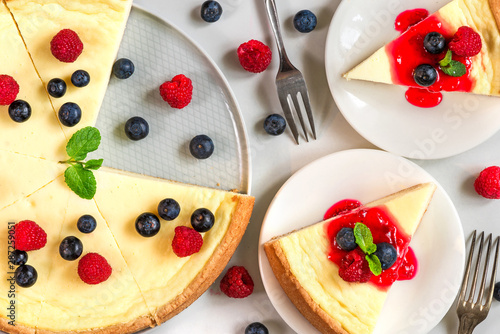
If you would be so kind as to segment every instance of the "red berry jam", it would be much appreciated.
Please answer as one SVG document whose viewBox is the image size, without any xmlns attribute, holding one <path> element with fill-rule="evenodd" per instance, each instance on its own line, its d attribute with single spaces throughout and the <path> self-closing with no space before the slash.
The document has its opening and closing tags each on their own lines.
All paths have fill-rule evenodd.
<svg viewBox="0 0 500 334">
<path fill-rule="evenodd" d="M 349 211 L 359 207 L 362 205 L 359 201 L 351 199 L 346 199 L 338 202 L 331 206 L 327 211 L 324 216 L 324 220 L 326 220 L 333 217 L 338 215 Z"/>
<path fill-rule="evenodd" d="M 439 92 L 432 92 L 425 89 L 418 88 L 414 87 L 410 87 L 406 92 L 405 96 L 408 102 L 413 105 L 418 107 L 425 108 L 429 108 L 437 106 L 442 100 L 442 94 Z"/>
<path fill-rule="evenodd" d="M 409 27 L 414 25 L 418 23 L 424 19 L 429 16 L 429 12 L 425 9 L 419 8 L 420 9 L 407 10 L 403 12 L 398 15 L 395 21 L 395 29 L 401 33 L 406 31 Z"/>
<path fill-rule="evenodd" d="M 330 260 L 339 266 L 342 259 L 346 256 L 348 252 L 340 248 L 336 241 L 336 236 L 340 229 L 344 227 L 354 228 L 355 223 L 359 222 L 365 224 L 370 230 L 375 244 L 386 242 L 391 244 L 397 249 L 398 257 L 394 265 L 387 269 L 382 271 L 382 274 L 378 276 L 373 275 L 369 281 L 380 288 L 385 289 L 389 287 L 398 279 L 411 279 L 416 272 L 417 266 L 417 261 L 413 253 L 408 251 L 408 247 L 411 237 L 402 232 L 397 223 L 382 207 L 367 208 L 363 207 L 346 212 L 336 218 L 326 225 L 326 232 L 330 241 L 330 250 L 327 255 Z"/>
</svg>

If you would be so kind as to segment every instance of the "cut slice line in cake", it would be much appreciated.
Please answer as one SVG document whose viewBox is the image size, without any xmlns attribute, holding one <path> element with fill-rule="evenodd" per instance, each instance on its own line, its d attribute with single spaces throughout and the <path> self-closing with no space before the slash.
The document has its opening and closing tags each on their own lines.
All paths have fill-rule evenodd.
<svg viewBox="0 0 500 334">
<path fill-rule="evenodd" d="M 500 34 L 499 30 L 500 22 L 500 0 L 454 0 L 449 3 L 422 21 L 411 27 L 399 37 L 379 49 L 344 75 L 347 80 L 353 79 L 423 88 L 417 85 L 413 79 L 412 70 L 419 64 L 411 62 L 420 61 L 420 57 L 411 58 L 412 54 L 425 54 L 426 61 L 437 68 L 439 80 L 428 88 L 432 91 L 457 91 L 468 92 L 476 94 L 500 96 L 500 78 L 495 74 L 500 72 Z M 419 31 L 426 32 L 437 31 L 443 35 L 448 43 L 458 29 L 463 26 L 469 27 L 481 35 L 482 45 L 480 53 L 465 60 L 459 57 L 455 59 L 467 64 L 467 74 L 461 77 L 460 83 L 453 82 L 447 83 L 440 78 L 451 78 L 440 70 L 438 61 L 444 58 L 444 54 L 432 55 L 426 52 L 423 46 L 423 40 L 426 35 L 421 36 L 422 50 L 410 53 L 402 51 L 409 45 L 408 41 Z M 409 63 L 413 65 L 407 67 L 401 63 Z"/>
<path fill-rule="evenodd" d="M 264 244 L 264 249 L 274 274 L 291 301 L 310 323 L 322 333 L 337 334 L 365 334 L 373 332 L 375 326 L 390 287 L 381 288 L 370 282 L 366 283 L 350 283 L 343 280 L 339 275 L 339 267 L 327 257 L 331 248 L 327 228 L 343 215 L 306 227 L 282 236 L 276 237 Z M 431 182 L 414 186 L 365 205 L 356 210 L 375 208 L 383 210 L 392 218 L 399 230 L 411 238 L 427 209 L 436 187 Z"/>
<path fill-rule="evenodd" d="M 58 78 L 62 79 L 66 82 L 67 90 L 64 96 L 60 98 L 50 98 L 56 115 L 63 104 L 67 102 L 72 102 L 78 104 L 82 111 L 82 117 L 79 123 L 73 127 L 63 126 L 63 131 L 69 139 L 78 129 L 95 124 L 108 84 L 111 72 L 125 28 L 127 20 L 132 4 L 132 0 L 73 1 L 61 0 L 40 0 L 32 2 L 27 6 L 24 0 L 7 0 L 6 4 L 13 16 L 33 62 L 45 86 L 51 79 Z M 50 45 L 52 38 L 62 29 L 70 29 L 76 32 L 84 45 L 83 53 L 72 63 L 61 62 L 52 55 Z M 77 70 L 86 70 L 90 76 L 90 82 L 87 86 L 80 88 L 75 87 L 71 82 L 71 75 Z"/>
</svg>

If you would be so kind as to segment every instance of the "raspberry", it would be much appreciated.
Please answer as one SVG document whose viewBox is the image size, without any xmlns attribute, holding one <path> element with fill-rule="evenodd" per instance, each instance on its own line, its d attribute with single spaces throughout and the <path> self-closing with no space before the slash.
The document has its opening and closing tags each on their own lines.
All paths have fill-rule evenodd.
<svg viewBox="0 0 500 334">
<path fill-rule="evenodd" d="M 500 199 L 500 167 L 496 166 L 491 166 L 484 169 L 479 175 L 476 179 L 474 183 L 474 187 L 477 193 L 482 196 L 489 199 Z"/>
<path fill-rule="evenodd" d="M 167 81 L 162 84 L 159 89 L 163 100 L 167 102 L 173 108 L 181 109 L 187 106 L 191 102 L 193 89 L 192 81 L 189 78 L 182 74 L 180 74 L 173 77 L 171 81 Z"/>
<path fill-rule="evenodd" d="M 359 247 L 348 253 L 341 261 L 339 272 L 340 277 L 345 281 L 350 282 L 358 282 L 363 283 L 369 281 L 373 274 L 370 270 L 369 265 L 365 258 L 365 254 L 363 252 Z"/>
<path fill-rule="evenodd" d="M 14 228 L 14 241 L 16 250 L 25 251 L 37 250 L 42 248 L 46 245 L 47 239 L 47 235 L 43 229 L 37 224 L 33 221 L 28 220 L 24 220 L 17 223 Z"/>
<path fill-rule="evenodd" d="M 186 257 L 198 252 L 201 248 L 203 244 L 203 239 L 200 233 L 191 228 L 184 226 L 177 226 L 174 231 L 176 232 L 172 241 L 172 247 L 175 254 L 179 257 Z"/>
<path fill-rule="evenodd" d="M 17 83 L 11 76 L 7 75 L 0 75 L 0 105 L 9 105 L 16 100 L 17 95 L 19 92 L 19 86 Z"/>
<path fill-rule="evenodd" d="M 482 43 L 480 35 L 471 28 L 466 26 L 463 26 L 458 29 L 449 45 L 449 49 L 459 56 L 467 56 L 469 57 L 477 55 L 480 51 L 482 47 Z"/>
<path fill-rule="evenodd" d="M 112 272 L 112 268 L 104 257 L 96 253 L 88 253 L 79 260 L 78 267 L 78 274 L 81 279 L 86 283 L 92 285 L 98 284 L 107 280 L 110 276 Z"/>
<path fill-rule="evenodd" d="M 263 71 L 268 67 L 271 62 L 272 57 L 272 53 L 269 47 L 261 42 L 257 40 L 251 40 L 247 42 L 240 45 L 237 50 L 239 61 L 243 68 L 247 71 L 255 73 L 259 73 Z"/>
<path fill-rule="evenodd" d="M 229 268 L 220 283 L 220 287 L 221 291 L 229 297 L 234 298 L 244 298 L 252 294 L 254 287 L 254 283 L 251 277 L 246 269 L 242 266 L 234 266 Z"/>
<path fill-rule="evenodd" d="M 63 29 L 56 34 L 53 38 L 50 44 L 53 56 L 62 62 L 73 63 L 79 57 L 83 50 L 83 44 L 79 37 L 77 33 L 70 29 Z"/>
</svg>

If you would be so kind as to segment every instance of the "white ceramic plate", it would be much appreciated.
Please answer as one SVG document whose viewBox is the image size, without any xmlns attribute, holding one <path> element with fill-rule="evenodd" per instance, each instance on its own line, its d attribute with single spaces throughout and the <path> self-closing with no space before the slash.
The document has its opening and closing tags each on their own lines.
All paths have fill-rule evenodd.
<svg viewBox="0 0 500 334">
<path fill-rule="evenodd" d="M 448 0 L 421 0 L 417 2 L 398 0 L 343 0 L 337 9 L 330 26 L 326 42 L 326 71 L 330 89 L 339 109 L 352 127 L 373 144 L 387 151 L 407 157 L 419 159 L 434 159 L 452 156 L 470 149 L 484 142 L 500 128 L 500 114 L 498 110 L 499 98 L 480 96 L 464 93 L 443 93 L 443 102 L 435 108 L 424 109 L 412 106 L 405 99 L 405 87 L 353 80 L 348 82 L 341 76 L 398 35 L 394 28 L 394 21 L 398 14 L 407 9 L 418 7 L 425 8 L 432 13 L 450 1 Z"/>
<path fill-rule="evenodd" d="M 330 206 L 341 199 L 350 198 L 366 203 L 418 183 L 431 181 L 437 185 L 437 189 L 426 213 L 411 243 L 419 262 L 419 269 L 414 280 L 396 282 L 390 291 L 374 334 L 420 334 L 429 332 L 444 316 L 454 301 L 460 285 L 465 255 L 465 246 L 462 226 L 456 210 L 449 197 L 436 180 L 417 165 L 401 157 L 382 151 L 361 149 L 338 152 L 315 161 L 298 171 L 282 186 L 269 207 L 262 226 L 259 244 L 259 264 L 265 289 L 275 308 L 292 329 L 301 334 L 319 333 L 299 312 L 289 300 L 273 274 L 262 246 L 267 241 L 274 237 L 322 220 L 322 216 Z"/>
</svg>

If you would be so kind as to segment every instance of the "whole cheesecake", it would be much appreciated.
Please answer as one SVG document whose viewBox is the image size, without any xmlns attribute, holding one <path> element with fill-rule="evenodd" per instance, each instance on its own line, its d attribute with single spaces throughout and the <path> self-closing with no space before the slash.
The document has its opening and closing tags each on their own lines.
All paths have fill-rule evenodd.
<svg viewBox="0 0 500 334">
<path fill-rule="evenodd" d="M 365 334 L 373 332 L 375 326 L 390 287 L 396 278 L 404 263 L 410 241 L 428 207 L 436 187 L 432 182 L 416 185 L 334 217 L 282 236 L 276 237 L 264 244 L 264 249 L 274 274 L 289 298 L 306 319 L 322 333 L 349 334 Z M 339 270 L 342 260 L 349 253 L 338 248 L 335 239 L 336 234 L 340 228 L 350 226 L 354 222 L 362 222 L 370 227 L 374 243 L 388 242 L 387 235 L 397 236 L 391 241 L 398 251 L 398 258 L 392 267 L 377 276 L 373 275 L 367 283 L 345 281 Z"/>
<path fill-rule="evenodd" d="M 343 75 L 348 80 L 355 79 L 390 84 L 409 86 L 433 92 L 446 91 L 459 91 L 485 95 L 500 96 L 500 79 L 495 75 L 500 69 L 500 34 L 499 30 L 500 16 L 500 0 L 453 0 L 433 14 L 427 17 L 404 30 L 400 36 L 379 49 L 358 65 Z M 460 27 L 467 27 L 479 34 L 482 46 L 479 53 L 470 57 L 453 54 L 453 60 L 463 63 L 467 71 L 463 76 L 456 77 L 445 74 L 438 63 L 446 56 L 447 47 L 441 52 L 433 54 L 424 49 L 424 42 L 425 35 L 431 32 L 441 33 L 447 44 L 451 42 Z M 437 81 L 429 86 L 423 87 L 414 81 L 414 72 L 417 66 L 423 64 L 429 64 L 437 70 Z"/>
<path fill-rule="evenodd" d="M 131 6 L 132 0 L 38 0 L 34 1 L 9 0 L 0 2 L 0 44 L 5 52 L 0 53 L 0 73 L 13 77 L 19 85 L 18 98 L 30 103 L 32 116 L 23 123 L 13 122 L 8 115 L 8 106 L 0 106 L 0 220 L 0 239 L 4 244 L 0 252 L 2 277 L 0 289 L 6 292 L 0 296 L 0 330 L 9 333 L 131 333 L 158 325 L 174 316 L 191 304 L 212 284 L 225 267 L 244 234 L 253 209 L 254 197 L 236 192 L 203 187 L 106 168 L 93 171 L 97 182 L 97 194 L 90 200 L 79 198 L 66 184 L 64 173 L 67 165 L 59 163 L 68 159 L 65 148 L 69 139 L 77 130 L 95 124 L 106 89 Z M 27 220 L 35 222 L 47 234 L 47 242 L 42 249 L 28 251 L 28 264 L 35 268 L 38 276 L 35 285 L 28 287 L 17 286 L 14 278 L 15 264 L 6 260 L 13 248 L 9 234 L 15 224 Z M 78 260 L 68 261 L 60 255 L 60 242 L 70 236 L 78 237 L 83 244 L 83 254 L 96 253 L 103 257 L 112 269 L 110 277 L 97 284 L 86 283 L 79 275 Z M 183 257 L 175 255 L 172 244 L 176 226 L 190 227 L 192 213 L 202 207 L 214 214 L 214 226 L 201 234 L 203 242 L 199 252 Z M 71 29 L 77 32 L 84 45 L 84 50 L 74 63 L 61 63 L 51 54 L 50 41 L 61 29 Z M 136 220 L 143 212 L 158 215 L 158 204 L 165 198 L 175 199 L 180 207 L 180 214 L 173 220 L 160 219 L 161 227 L 156 235 L 146 238 L 137 231 Z M 75 102 L 82 108 L 82 120 L 74 127 L 63 126 L 58 117 L 58 110 L 65 102 Z M 63 98 L 54 98 L 47 93 L 47 82 L 54 78 L 62 78 L 69 86 Z M 87 70 L 91 79 L 87 87 L 77 88 L 69 84 L 72 73 L 79 69 Z M 84 215 L 91 215 L 97 222 L 97 228 L 91 233 L 82 233 L 77 227 L 77 220 Z"/>
</svg>

